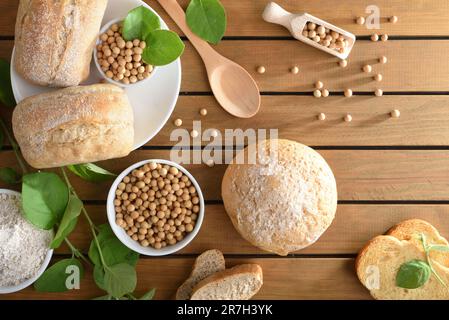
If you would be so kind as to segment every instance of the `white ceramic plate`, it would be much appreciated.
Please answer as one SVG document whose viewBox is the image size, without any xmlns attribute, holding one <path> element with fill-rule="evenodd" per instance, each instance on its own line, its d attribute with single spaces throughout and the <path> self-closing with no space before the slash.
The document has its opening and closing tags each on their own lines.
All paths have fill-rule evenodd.
<svg viewBox="0 0 449 320">
<path fill-rule="evenodd" d="M 135 86 L 126 89 L 134 112 L 135 124 L 134 122 L 135 132 L 134 148 L 136 149 L 147 143 L 150 140 L 159 132 L 168 120 L 175 107 L 178 97 L 181 81 L 181 65 L 180 58 L 174 62 L 166 66 L 158 67 L 158 72 L 146 82 L 140 86 Z M 14 95 L 17 102 L 19 102 L 25 98 L 40 93 L 57 90 L 53 88 L 42 87 L 29 83 L 17 74 L 11 62 L 11 78 Z M 147 4 L 139 0 L 110 0 L 104 17 L 102 25 L 116 18 L 124 18 L 131 9 L 143 5 L 152 10 Z M 102 78 L 93 61 L 92 61 L 90 78 L 82 84 L 91 84 L 98 83 Z M 160 16 L 162 29 L 169 29 Z M 11 58 L 14 58 L 14 50 Z"/>
<path fill-rule="evenodd" d="M 43 262 L 36 275 L 20 284 L 14 286 L 4 287 L 0 287 L 0 294 L 7 294 L 17 292 L 31 285 L 44 273 L 48 266 L 51 260 L 53 254 L 53 250 L 49 249 L 45 258 Z M 14 195 L 18 197 L 21 197 L 21 193 L 12 190 L 4 189 L 0 189 L 0 194 L 5 194 Z"/>
</svg>

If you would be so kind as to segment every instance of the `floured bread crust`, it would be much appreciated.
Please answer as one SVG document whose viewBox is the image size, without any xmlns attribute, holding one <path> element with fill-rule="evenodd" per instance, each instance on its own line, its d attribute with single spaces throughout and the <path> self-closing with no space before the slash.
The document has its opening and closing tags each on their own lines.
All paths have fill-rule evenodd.
<svg viewBox="0 0 449 320">
<path fill-rule="evenodd" d="M 63 0 L 59 1 L 49 0 L 20 0 L 15 29 L 15 53 L 14 66 L 16 70 L 23 78 L 42 86 L 63 87 L 76 86 L 89 76 L 90 66 L 93 50 L 107 4 L 108 0 Z"/>
<path fill-rule="evenodd" d="M 235 164 L 235 159 L 228 167 L 225 173 L 222 184 L 222 196 L 226 211 L 231 219 L 234 226 L 245 239 L 254 245 L 264 250 L 282 255 L 304 248 L 314 243 L 330 225 L 334 218 L 337 205 L 337 191 L 335 178 L 330 168 L 324 159 L 312 149 L 299 143 L 288 140 L 267 140 L 259 143 L 255 151 L 257 156 L 257 164 Z M 246 160 L 251 148 L 247 147 L 243 152 Z M 277 149 L 277 159 L 271 155 Z"/>
<path fill-rule="evenodd" d="M 17 105 L 13 114 L 13 131 L 25 159 L 30 165 L 38 169 L 65 166 L 71 164 L 85 163 L 127 156 L 132 151 L 134 139 L 133 116 L 133 111 L 126 94 L 122 89 L 116 86 L 107 84 L 99 84 L 90 86 L 68 88 L 27 98 Z"/>
</svg>

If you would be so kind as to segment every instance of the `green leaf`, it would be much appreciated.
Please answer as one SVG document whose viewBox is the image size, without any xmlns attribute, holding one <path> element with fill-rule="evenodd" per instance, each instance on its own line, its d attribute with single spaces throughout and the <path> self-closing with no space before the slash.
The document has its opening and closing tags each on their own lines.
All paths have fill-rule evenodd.
<svg viewBox="0 0 449 320">
<path fill-rule="evenodd" d="M 11 83 L 10 72 L 10 64 L 6 61 L 2 59 L 0 59 L 0 102 L 5 105 L 9 107 L 14 107 L 16 104 L 12 89 Z"/>
<path fill-rule="evenodd" d="M 441 245 L 430 245 L 429 248 L 429 250 L 432 250 L 442 252 L 449 252 L 449 246 Z"/>
<path fill-rule="evenodd" d="M 431 269 L 427 262 L 419 260 L 412 260 L 401 265 L 396 277 L 396 285 L 399 287 L 409 289 L 415 289 L 420 287 L 424 285 L 428 281 L 431 274 Z"/>
<path fill-rule="evenodd" d="M 93 274 L 94 280 L 97 286 L 101 289 L 106 291 L 105 285 L 104 284 L 104 280 L 105 272 L 103 266 L 99 265 L 95 265 L 94 268 Z"/>
<path fill-rule="evenodd" d="M 139 256 L 139 254 L 133 251 L 121 243 L 119 239 L 115 235 L 109 225 L 105 224 L 99 227 L 100 231 L 97 237 L 103 256 L 106 266 L 110 266 L 122 263 L 126 263 L 134 267 L 137 263 Z M 95 241 L 96 240 L 92 240 L 89 251 L 89 257 L 95 265 L 102 266 L 100 256 Z"/>
<path fill-rule="evenodd" d="M 85 180 L 92 182 L 101 182 L 109 180 L 115 178 L 117 175 L 106 170 L 96 165 L 91 163 L 86 164 L 70 165 L 66 167 L 75 174 Z"/>
<path fill-rule="evenodd" d="M 192 31 L 201 38 L 213 44 L 218 44 L 225 34 L 227 22 L 225 10 L 219 0 L 192 0 L 189 5 L 186 12 L 186 20 L 188 25 Z"/>
<path fill-rule="evenodd" d="M 14 169 L 10 168 L 0 168 L 0 180 L 8 184 L 16 184 L 20 182 L 21 178 L 20 176 Z"/>
<path fill-rule="evenodd" d="M 161 27 L 159 17 L 150 10 L 144 6 L 140 6 L 130 11 L 124 21 L 123 26 L 123 36 L 126 41 L 131 41 L 135 39 L 143 40 L 147 37 L 149 33 Z"/>
<path fill-rule="evenodd" d="M 68 202 L 68 195 L 69 191 L 67 185 L 63 182 L 59 176 L 54 173 L 38 172 L 39 173 L 28 174 L 23 177 L 22 190 L 22 201 L 25 218 L 34 225 L 42 229 L 48 230 L 61 220 Z"/>
<path fill-rule="evenodd" d="M 144 50 L 142 57 L 145 63 L 156 66 L 161 66 L 166 65 L 174 61 L 181 56 L 184 51 L 185 45 L 176 33 L 172 31 L 166 30 L 155 30 L 150 33 L 146 38 L 147 47 Z"/>
<path fill-rule="evenodd" d="M 126 263 L 121 263 L 105 268 L 104 284 L 107 292 L 112 296 L 116 298 L 120 298 L 126 294 L 134 291 L 136 287 L 137 282 L 137 278 L 135 268 L 130 265 Z"/>
<path fill-rule="evenodd" d="M 151 300 L 153 299 L 156 292 L 156 288 L 155 290 L 154 288 L 150 290 L 146 293 L 140 298 L 138 299 L 141 300 Z"/>
<path fill-rule="evenodd" d="M 50 246 L 50 247 L 54 249 L 59 247 L 64 240 L 74 229 L 77 223 L 78 217 L 80 215 L 83 205 L 82 201 L 77 197 L 73 195 L 70 195 L 66 209 L 56 234 Z"/>
<path fill-rule="evenodd" d="M 64 292 L 69 290 L 67 287 L 66 281 L 71 274 L 67 268 L 70 266 L 75 266 L 79 268 L 80 279 L 82 279 L 84 275 L 84 269 L 82 263 L 77 259 L 73 258 L 59 261 L 46 270 L 38 280 L 34 284 L 35 289 L 40 292 Z"/>
</svg>

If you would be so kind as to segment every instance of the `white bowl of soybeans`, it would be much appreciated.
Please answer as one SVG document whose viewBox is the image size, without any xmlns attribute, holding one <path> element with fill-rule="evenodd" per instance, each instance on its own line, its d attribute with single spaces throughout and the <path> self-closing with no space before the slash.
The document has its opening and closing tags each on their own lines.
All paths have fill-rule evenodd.
<svg viewBox="0 0 449 320">
<path fill-rule="evenodd" d="M 107 213 L 109 222 L 113 231 L 120 241 L 130 249 L 147 256 L 158 256 L 169 255 L 182 249 L 192 241 L 200 230 L 204 216 L 204 198 L 199 185 L 192 175 L 184 168 L 178 164 L 167 160 L 153 159 L 139 162 L 129 167 L 119 175 L 112 185 L 108 195 L 107 204 Z"/>
<path fill-rule="evenodd" d="M 157 68 L 151 65 L 146 64 L 142 59 L 142 53 L 146 46 L 145 42 L 138 39 L 131 41 L 125 41 L 122 36 L 121 31 L 121 27 L 123 19 L 114 19 L 103 26 L 98 37 L 94 51 L 94 61 L 97 68 L 104 79 L 108 82 L 124 88 L 143 84 L 155 74 Z"/>
</svg>

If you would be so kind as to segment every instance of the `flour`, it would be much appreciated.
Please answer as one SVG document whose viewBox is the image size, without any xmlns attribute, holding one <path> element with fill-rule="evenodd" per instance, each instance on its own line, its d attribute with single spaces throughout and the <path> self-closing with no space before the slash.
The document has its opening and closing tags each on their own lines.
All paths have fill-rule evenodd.
<svg viewBox="0 0 449 320">
<path fill-rule="evenodd" d="M 25 220 L 22 214 L 20 197 L 19 196 L 0 193 L 0 287 L 6 287 L 20 284 L 36 275 L 43 263 L 47 253 L 52 237 L 52 232 L 38 229 Z"/>
</svg>

